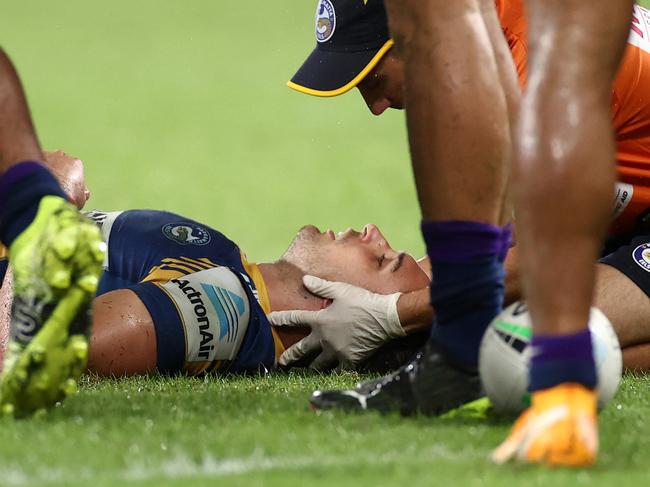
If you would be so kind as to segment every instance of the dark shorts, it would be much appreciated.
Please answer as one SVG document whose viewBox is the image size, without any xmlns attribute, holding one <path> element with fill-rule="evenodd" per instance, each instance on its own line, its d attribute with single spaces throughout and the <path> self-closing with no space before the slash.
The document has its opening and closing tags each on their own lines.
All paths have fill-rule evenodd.
<svg viewBox="0 0 650 487">
<path fill-rule="evenodd" d="M 632 235 L 614 238 L 609 239 L 605 247 L 604 257 L 598 262 L 614 267 L 635 283 L 644 293 L 650 297 L 650 229 L 646 228 L 644 230 Z"/>
</svg>

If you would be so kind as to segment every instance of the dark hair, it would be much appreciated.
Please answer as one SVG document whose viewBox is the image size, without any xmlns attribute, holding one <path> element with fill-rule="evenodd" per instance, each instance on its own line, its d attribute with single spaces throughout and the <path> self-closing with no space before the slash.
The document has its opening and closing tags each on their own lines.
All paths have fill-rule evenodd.
<svg viewBox="0 0 650 487">
<path fill-rule="evenodd" d="M 384 374 L 397 369 L 409 361 L 427 342 L 430 336 L 430 331 L 427 330 L 418 332 L 399 338 L 391 340 L 378 349 L 374 354 L 357 368 L 359 372 Z"/>
</svg>

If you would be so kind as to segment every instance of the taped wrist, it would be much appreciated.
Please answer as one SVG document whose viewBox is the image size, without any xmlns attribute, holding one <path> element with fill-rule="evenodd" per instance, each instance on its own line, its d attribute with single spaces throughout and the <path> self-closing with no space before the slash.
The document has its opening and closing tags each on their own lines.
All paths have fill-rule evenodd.
<svg viewBox="0 0 650 487">
<path fill-rule="evenodd" d="M 38 211 L 40 201 L 45 196 L 52 195 L 66 199 L 66 195 L 57 181 L 49 170 L 39 162 L 33 161 L 24 161 L 13 166 L 0 176 L 0 239 L 6 246 L 10 246 L 15 239 L 29 226 L 34 219 Z"/>
</svg>

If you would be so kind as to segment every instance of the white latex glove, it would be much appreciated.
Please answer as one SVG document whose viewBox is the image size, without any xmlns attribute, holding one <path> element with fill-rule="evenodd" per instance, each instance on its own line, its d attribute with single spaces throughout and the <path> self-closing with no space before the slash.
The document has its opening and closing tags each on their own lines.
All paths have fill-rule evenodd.
<svg viewBox="0 0 650 487">
<path fill-rule="evenodd" d="M 348 284 L 328 281 L 312 276 L 304 276 L 303 281 L 304 286 L 315 295 L 333 300 L 327 308 L 317 311 L 298 310 L 274 312 L 267 316 L 271 324 L 278 326 L 308 326 L 312 329 L 309 335 L 286 350 L 280 358 L 279 363 L 283 366 L 291 365 L 306 355 L 322 352 L 311 364 L 311 368 L 319 369 L 331 368 L 337 363 L 346 368 L 354 367 L 367 358 L 388 340 L 405 335 L 398 316 L 397 303 L 400 293 L 381 295 Z"/>
</svg>

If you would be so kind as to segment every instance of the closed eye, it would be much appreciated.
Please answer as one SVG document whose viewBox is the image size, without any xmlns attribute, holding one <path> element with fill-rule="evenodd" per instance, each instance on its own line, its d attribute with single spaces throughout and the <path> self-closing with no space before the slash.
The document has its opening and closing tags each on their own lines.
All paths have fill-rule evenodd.
<svg viewBox="0 0 650 487">
<path fill-rule="evenodd" d="M 386 258 L 384 253 L 383 255 L 382 255 L 378 258 L 379 268 L 381 268 Z"/>
<path fill-rule="evenodd" d="M 391 272 L 396 272 L 401 266 L 403 262 L 406 255 L 406 253 L 404 252 L 400 252 L 397 257 L 396 261 L 391 270 Z"/>
</svg>

